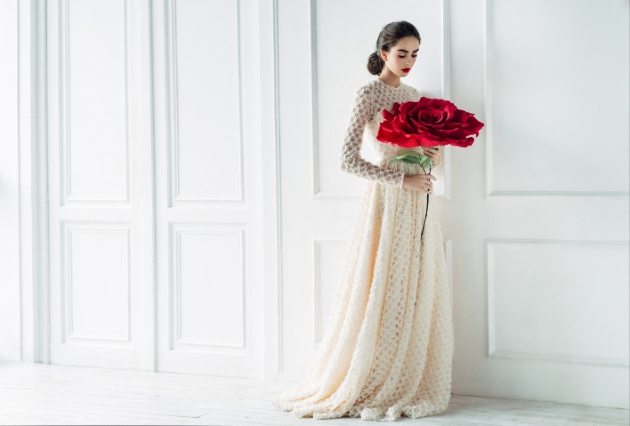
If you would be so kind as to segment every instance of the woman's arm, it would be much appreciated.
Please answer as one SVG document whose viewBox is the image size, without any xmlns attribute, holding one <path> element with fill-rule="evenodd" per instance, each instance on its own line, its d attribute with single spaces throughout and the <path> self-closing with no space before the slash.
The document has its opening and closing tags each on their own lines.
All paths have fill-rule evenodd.
<svg viewBox="0 0 630 426">
<path fill-rule="evenodd" d="M 362 137 L 365 126 L 372 116 L 374 104 L 371 95 L 369 86 L 363 86 L 356 91 L 350 122 L 347 128 L 341 156 L 341 170 L 361 177 L 402 188 L 405 175 L 404 172 L 394 170 L 378 166 L 367 161 L 361 157 L 360 152 L 362 141 Z"/>
</svg>

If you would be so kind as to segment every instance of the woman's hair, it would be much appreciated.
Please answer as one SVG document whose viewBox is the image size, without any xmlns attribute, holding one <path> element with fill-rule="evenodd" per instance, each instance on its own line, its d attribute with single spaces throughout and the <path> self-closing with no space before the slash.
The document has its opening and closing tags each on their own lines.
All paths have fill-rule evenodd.
<svg viewBox="0 0 630 426">
<path fill-rule="evenodd" d="M 396 21 L 387 24 L 383 27 L 378 36 L 376 44 L 376 50 L 369 55 L 368 59 L 367 68 L 370 73 L 374 75 L 380 75 L 384 65 L 384 62 L 380 55 L 380 51 L 384 50 L 388 53 L 392 47 L 398 43 L 399 39 L 409 36 L 416 37 L 420 42 L 421 39 L 418 31 L 414 25 L 406 21 Z"/>
</svg>

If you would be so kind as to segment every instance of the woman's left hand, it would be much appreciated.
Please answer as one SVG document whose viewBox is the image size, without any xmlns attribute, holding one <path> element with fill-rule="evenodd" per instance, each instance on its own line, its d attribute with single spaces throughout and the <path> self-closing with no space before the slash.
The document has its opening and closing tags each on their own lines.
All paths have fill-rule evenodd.
<svg viewBox="0 0 630 426">
<path fill-rule="evenodd" d="M 433 147 L 425 149 L 424 150 L 424 155 L 425 155 L 431 158 L 432 162 L 432 166 L 434 167 L 440 164 L 441 162 L 441 151 L 440 147 L 435 146 L 437 147 Z"/>
</svg>

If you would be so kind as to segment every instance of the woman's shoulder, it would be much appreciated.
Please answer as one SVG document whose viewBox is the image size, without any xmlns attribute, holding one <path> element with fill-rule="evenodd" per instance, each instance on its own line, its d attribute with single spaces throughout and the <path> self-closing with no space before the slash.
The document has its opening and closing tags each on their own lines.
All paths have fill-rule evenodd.
<svg viewBox="0 0 630 426">
<path fill-rule="evenodd" d="M 375 77 L 356 87 L 355 92 L 355 97 L 361 99 L 375 102 L 379 99 L 383 99 L 389 97 L 393 93 L 401 93 L 397 88 L 394 92 L 383 82 L 377 77 Z M 400 90 L 407 90 L 408 86 L 401 84 Z"/>
<path fill-rule="evenodd" d="M 376 77 L 358 87 L 357 91 L 364 91 L 368 92 L 377 93 L 380 91 L 397 93 L 404 92 L 409 92 L 420 95 L 420 91 L 414 87 L 400 80 L 400 86 L 395 88 L 389 87 L 380 78 Z"/>
<path fill-rule="evenodd" d="M 378 96 L 378 88 L 374 79 L 354 87 L 354 95 L 355 103 L 368 104 L 373 104 Z"/>
<path fill-rule="evenodd" d="M 356 86 L 355 91 L 356 94 L 363 94 L 363 95 L 375 93 L 377 85 L 377 80 L 379 79 L 372 79 L 358 86 Z"/>
<path fill-rule="evenodd" d="M 416 101 L 422 96 L 420 91 L 414 87 L 401 81 L 400 86 L 395 88 L 389 87 L 377 77 L 355 87 L 355 100 L 362 103 L 373 102 L 378 102 L 378 100 L 391 99 L 406 99 L 415 98 Z"/>
</svg>

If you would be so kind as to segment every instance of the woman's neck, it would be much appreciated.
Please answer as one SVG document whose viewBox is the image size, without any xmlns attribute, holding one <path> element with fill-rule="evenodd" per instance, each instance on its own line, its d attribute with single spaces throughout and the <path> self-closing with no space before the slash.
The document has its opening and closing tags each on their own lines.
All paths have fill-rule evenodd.
<svg viewBox="0 0 630 426">
<path fill-rule="evenodd" d="M 399 87 L 401 83 L 400 79 L 401 78 L 390 72 L 385 72 L 384 70 L 378 78 L 382 81 L 390 86 L 397 88 Z"/>
</svg>

